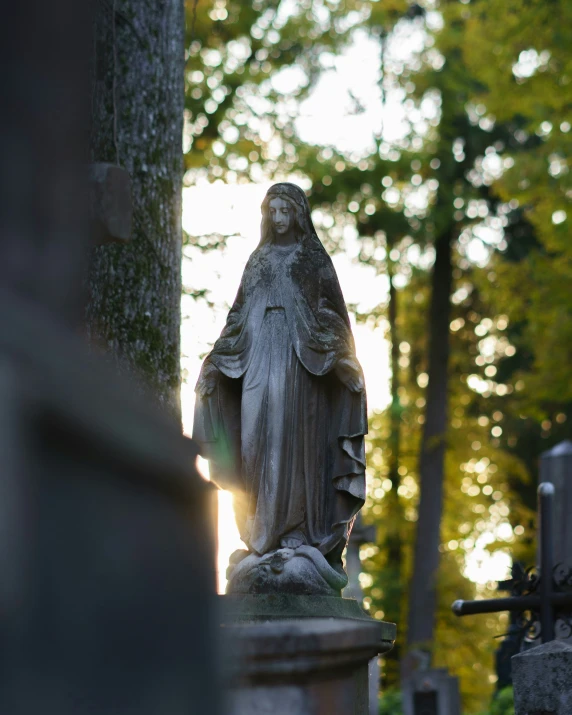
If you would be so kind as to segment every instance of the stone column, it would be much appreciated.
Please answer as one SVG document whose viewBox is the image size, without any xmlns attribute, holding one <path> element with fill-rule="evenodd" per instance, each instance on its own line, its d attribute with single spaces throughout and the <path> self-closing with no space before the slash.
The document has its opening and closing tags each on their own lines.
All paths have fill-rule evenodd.
<svg viewBox="0 0 572 715">
<path fill-rule="evenodd" d="M 96 245 L 91 252 L 85 320 L 86 333 L 93 347 L 105 352 L 109 361 L 152 388 L 148 397 L 180 417 L 180 351 L 182 151 L 181 147 L 184 106 L 185 25 L 183 0 L 93 0 L 94 14 L 92 85 L 91 89 L 92 129 L 90 133 L 90 161 L 95 164 L 94 203 Z M 101 195 L 113 205 L 103 210 Z M 121 198 L 129 192 L 132 198 L 129 205 Z M 110 221 L 109 208 L 121 222 Z"/>
</svg>

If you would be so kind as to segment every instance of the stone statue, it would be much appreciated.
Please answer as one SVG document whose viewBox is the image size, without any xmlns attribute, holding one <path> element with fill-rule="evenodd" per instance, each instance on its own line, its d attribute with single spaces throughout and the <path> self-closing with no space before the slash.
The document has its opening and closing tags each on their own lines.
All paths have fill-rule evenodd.
<svg viewBox="0 0 572 715">
<path fill-rule="evenodd" d="M 220 487 L 234 491 L 238 529 L 249 551 L 234 552 L 229 569 L 228 593 L 274 593 L 338 595 L 347 582 L 341 559 L 355 517 L 365 500 L 365 463 L 364 436 L 367 432 L 366 403 L 362 370 L 357 360 L 348 315 L 334 267 L 313 226 L 308 201 L 302 189 L 290 183 L 273 184 L 262 203 L 261 241 L 246 265 L 238 293 L 219 339 L 204 362 L 196 389 L 197 396 L 193 436 L 203 456 L 210 460 L 211 479 Z"/>
</svg>

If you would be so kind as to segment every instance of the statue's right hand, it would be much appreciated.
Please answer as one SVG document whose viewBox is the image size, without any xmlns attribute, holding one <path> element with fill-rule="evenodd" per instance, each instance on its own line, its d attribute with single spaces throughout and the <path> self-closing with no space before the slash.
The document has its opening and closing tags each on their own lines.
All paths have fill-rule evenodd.
<svg viewBox="0 0 572 715">
<path fill-rule="evenodd" d="M 202 398 L 210 396 L 213 392 L 217 384 L 220 371 L 211 363 L 206 361 L 203 365 L 195 390 L 198 396 Z"/>
<path fill-rule="evenodd" d="M 338 377 L 344 385 L 353 392 L 357 393 L 364 391 L 364 382 L 361 368 L 357 360 L 350 357 L 340 359 L 335 368 L 335 371 Z"/>
</svg>

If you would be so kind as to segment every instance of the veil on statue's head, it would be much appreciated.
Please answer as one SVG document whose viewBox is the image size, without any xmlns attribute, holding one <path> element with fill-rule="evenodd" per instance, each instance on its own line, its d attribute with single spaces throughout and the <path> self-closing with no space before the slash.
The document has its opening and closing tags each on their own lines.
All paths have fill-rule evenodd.
<svg viewBox="0 0 572 715">
<path fill-rule="evenodd" d="M 274 234 L 269 212 L 269 202 L 275 198 L 280 198 L 289 203 L 293 210 L 298 242 L 308 247 L 325 251 L 317 234 L 312 221 L 310 206 L 305 193 L 299 186 L 288 182 L 273 184 L 269 189 L 261 205 L 262 214 L 260 247 L 273 242 Z"/>
</svg>

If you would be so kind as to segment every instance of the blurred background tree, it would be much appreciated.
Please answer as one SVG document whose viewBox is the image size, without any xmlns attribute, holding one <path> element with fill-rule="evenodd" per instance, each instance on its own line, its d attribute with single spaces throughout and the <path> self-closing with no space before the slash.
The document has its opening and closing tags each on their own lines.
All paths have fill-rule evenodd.
<svg viewBox="0 0 572 715">
<path fill-rule="evenodd" d="M 572 27 L 570 23 L 572 9 L 568 3 L 512 2 L 503 5 L 481 0 L 468 8 L 464 54 L 480 84 L 474 98 L 497 120 L 511 126 L 511 136 L 504 150 L 505 172 L 495 180 L 494 189 L 505 208 L 510 207 L 513 218 L 509 223 L 513 238 L 505 250 L 495 255 L 491 264 L 496 281 L 483 285 L 501 311 L 510 316 L 511 330 L 518 353 L 503 364 L 503 374 L 510 375 L 519 389 L 506 415 L 505 446 L 524 458 L 531 473 L 536 474 L 538 453 L 571 434 L 567 422 L 571 415 L 571 391 L 568 368 L 572 349 L 570 284 L 572 250 L 569 239 L 569 219 L 572 189 L 569 167 L 572 142 L 570 112 L 572 105 Z M 522 496 L 531 505 L 535 496 L 530 488 Z"/>
</svg>

